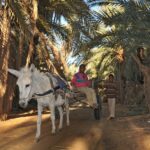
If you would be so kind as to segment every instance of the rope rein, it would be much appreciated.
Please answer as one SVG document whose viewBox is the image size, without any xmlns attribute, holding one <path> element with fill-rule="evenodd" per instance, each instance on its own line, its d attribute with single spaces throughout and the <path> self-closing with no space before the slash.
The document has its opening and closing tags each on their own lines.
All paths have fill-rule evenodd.
<svg viewBox="0 0 150 150">
<path fill-rule="evenodd" d="M 36 95 L 38 96 L 33 95 L 33 96 L 29 98 L 30 97 L 19 99 L 22 100 L 28 100 L 41 98 L 48 97 L 50 96 L 48 95 L 53 93 L 49 93 L 49 94 L 42 96 L 40 96 Z"/>
</svg>

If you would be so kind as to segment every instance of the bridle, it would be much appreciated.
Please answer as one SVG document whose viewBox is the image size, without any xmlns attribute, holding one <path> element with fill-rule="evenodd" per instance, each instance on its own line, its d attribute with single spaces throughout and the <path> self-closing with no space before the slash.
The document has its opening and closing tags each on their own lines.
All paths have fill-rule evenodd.
<svg viewBox="0 0 150 150">
<path fill-rule="evenodd" d="M 48 78 L 52 87 L 52 89 L 50 89 L 42 93 L 34 93 L 31 97 L 29 96 L 26 98 L 19 99 L 22 100 L 28 100 L 41 98 L 45 97 L 49 97 L 50 94 L 55 94 L 55 92 L 57 89 L 57 87 L 55 88 L 52 80 L 51 77 L 46 74 L 46 75 Z M 31 89 L 29 94 L 30 96 L 31 93 Z"/>
</svg>

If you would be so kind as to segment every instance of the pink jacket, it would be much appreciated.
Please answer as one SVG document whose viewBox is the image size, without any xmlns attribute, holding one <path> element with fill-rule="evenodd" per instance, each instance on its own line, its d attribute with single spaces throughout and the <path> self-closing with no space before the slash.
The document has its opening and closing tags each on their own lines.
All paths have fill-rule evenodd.
<svg viewBox="0 0 150 150">
<path fill-rule="evenodd" d="M 72 80 L 71 81 L 72 84 L 76 87 L 89 87 L 90 85 L 90 80 L 89 82 L 87 75 L 85 73 L 81 73 L 79 72 L 74 75 Z"/>
</svg>

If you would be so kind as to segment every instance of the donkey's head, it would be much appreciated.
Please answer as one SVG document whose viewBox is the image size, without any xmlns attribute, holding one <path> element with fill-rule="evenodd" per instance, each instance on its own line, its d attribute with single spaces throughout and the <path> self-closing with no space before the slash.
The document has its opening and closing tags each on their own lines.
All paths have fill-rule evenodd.
<svg viewBox="0 0 150 150">
<path fill-rule="evenodd" d="M 32 79 L 31 76 L 32 78 L 32 73 L 35 67 L 34 65 L 31 65 L 30 68 L 25 67 L 23 68 L 19 71 L 12 69 L 8 69 L 8 72 L 12 74 L 18 78 L 17 83 L 17 84 L 19 88 L 19 104 L 22 108 L 26 108 L 27 107 L 31 90 Z"/>
</svg>

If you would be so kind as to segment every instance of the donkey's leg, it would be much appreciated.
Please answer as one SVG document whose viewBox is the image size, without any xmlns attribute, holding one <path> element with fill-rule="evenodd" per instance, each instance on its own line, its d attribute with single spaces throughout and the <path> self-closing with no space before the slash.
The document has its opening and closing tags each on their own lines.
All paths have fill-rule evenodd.
<svg viewBox="0 0 150 150">
<path fill-rule="evenodd" d="M 57 106 L 57 107 L 59 111 L 60 118 L 59 125 L 59 130 L 62 129 L 63 123 L 63 111 L 62 106 Z"/>
<path fill-rule="evenodd" d="M 65 100 L 66 113 L 67 125 L 68 126 L 70 125 L 70 121 L 69 112 L 70 114 L 69 109 L 69 102 L 67 98 Z"/>
<path fill-rule="evenodd" d="M 39 141 L 41 133 L 41 127 L 42 115 L 43 107 L 40 105 L 38 105 L 38 112 L 37 125 L 36 137 L 35 138 L 37 142 Z"/>
<path fill-rule="evenodd" d="M 55 134 L 56 130 L 55 121 L 55 106 L 53 105 L 49 105 L 49 109 L 51 110 L 51 114 L 52 128 L 52 134 Z"/>
</svg>

